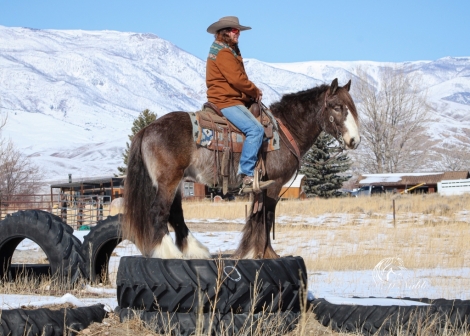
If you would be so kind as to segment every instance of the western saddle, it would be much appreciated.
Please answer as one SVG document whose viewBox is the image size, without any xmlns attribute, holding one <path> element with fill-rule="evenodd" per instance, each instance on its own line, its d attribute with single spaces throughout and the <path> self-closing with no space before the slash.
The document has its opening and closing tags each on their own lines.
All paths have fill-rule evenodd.
<svg viewBox="0 0 470 336">
<path fill-rule="evenodd" d="M 232 153 L 241 153 L 245 137 L 242 132 L 225 118 L 218 107 L 210 102 L 206 102 L 203 106 L 202 111 L 196 113 L 196 119 L 201 130 L 211 130 L 213 135 L 212 139 L 203 145 L 207 148 L 214 151 L 214 185 L 217 185 L 220 177 L 222 177 L 222 190 L 225 195 L 228 191 L 230 169 L 233 165 L 232 158 Z M 253 103 L 249 109 L 250 111 L 264 127 L 265 135 L 265 140 L 258 155 L 258 161 L 255 170 L 255 179 L 261 179 L 266 173 L 265 169 L 264 154 L 269 151 L 279 149 L 279 135 L 277 134 L 277 122 L 273 116 L 262 108 L 259 103 Z M 219 161 L 219 153 L 222 153 L 222 157 Z"/>
</svg>

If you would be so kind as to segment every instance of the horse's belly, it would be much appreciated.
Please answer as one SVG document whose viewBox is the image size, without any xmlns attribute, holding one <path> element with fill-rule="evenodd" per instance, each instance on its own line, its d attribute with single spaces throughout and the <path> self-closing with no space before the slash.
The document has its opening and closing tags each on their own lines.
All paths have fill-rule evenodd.
<svg viewBox="0 0 470 336">
<path fill-rule="evenodd" d="M 215 161 L 215 152 L 202 147 L 199 147 L 194 153 L 190 166 L 185 170 L 185 177 L 189 177 L 200 183 L 210 186 L 222 186 L 223 179 L 221 175 L 215 173 L 218 168 L 219 173 L 221 171 L 223 152 L 218 152 L 219 164 L 217 165 Z M 232 154 L 232 162 L 230 162 L 230 170 L 229 187 L 237 187 L 241 182 L 241 177 L 236 175 L 237 174 L 239 159 L 239 154 Z"/>
</svg>

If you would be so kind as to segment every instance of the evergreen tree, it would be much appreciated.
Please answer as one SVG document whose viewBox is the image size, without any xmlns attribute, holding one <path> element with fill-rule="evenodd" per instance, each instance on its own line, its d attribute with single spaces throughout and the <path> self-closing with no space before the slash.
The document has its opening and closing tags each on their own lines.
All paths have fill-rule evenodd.
<svg viewBox="0 0 470 336">
<path fill-rule="evenodd" d="M 131 130 L 132 133 L 128 136 L 130 142 L 126 142 L 126 148 L 123 154 L 123 160 L 124 166 L 117 168 L 120 175 L 125 175 L 127 168 L 129 151 L 130 147 L 130 143 L 135 135 L 141 130 L 157 119 L 157 115 L 153 112 L 148 109 L 146 109 L 140 113 L 138 117 L 134 121 Z"/>
<path fill-rule="evenodd" d="M 301 174 L 305 174 L 305 180 L 304 191 L 308 197 L 316 196 L 325 198 L 336 197 L 342 195 L 339 191 L 344 181 L 347 181 L 351 176 L 338 175 L 348 170 L 351 165 L 350 159 L 347 155 L 342 153 L 336 156 L 337 152 L 331 147 L 336 140 L 328 134 L 322 132 L 314 144 L 304 156 L 302 160 L 302 165 L 300 171 Z"/>
</svg>

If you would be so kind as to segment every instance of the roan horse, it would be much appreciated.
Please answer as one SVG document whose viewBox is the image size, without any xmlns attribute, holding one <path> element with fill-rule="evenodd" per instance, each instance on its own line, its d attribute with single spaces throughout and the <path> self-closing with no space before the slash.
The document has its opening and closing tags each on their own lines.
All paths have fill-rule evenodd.
<svg viewBox="0 0 470 336">
<path fill-rule="evenodd" d="M 194 238 L 184 221 L 180 185 L 183 178 L 190 177 L 196 181 L 209 185 L 213 182 L 213 152 L 206 148 L 197 146 L 193 140 L 192 127 L 189 114 L 185 112 L 172 112 L 161 117 L 135 135 L 129 152 L 127 174 L 124 190 L 125 210 L 123 220 L 123 237 L 134 242 L 144 256 L 160 258 L 211 258 L 208 248 Z M 284 95 L 280 101 L 270 106 L 272 114 L 282 122 L 291 133 L 300 151 L 300 158 L 296 157 L 293 151 L 288 148 L 285 140 L 280 142 L 280 149 L 266 153 L 266 162 L 265 167 L 267 179 L 276 181 L 265 192 L 264 204 L 265 211 L 254 211 L 252 206 L 244 228 L 241 242 L 233 257 L 238 258 L 279 258 L 272 247 L 269 234 L 274 222 L 276 206 L 281 188 L 294 174 L 299 166 L 299 159 L 308 151 L 322 131 L 329 133 L 337 139 L 344 148 L 356 149 L 360 141 L 357 110 L 349 92 L 351 81 L 341 88 L 336 78 L 330 86 L 324 85 L 296 93 Z M 168 222 L 175 230 L 176 244 L 169 234 Z M 240 186 L 241 178 L 234 175 L 231 181 Z M 238 166 L 239 154 L 234 156 L 234 166 Z"/>
</svg>

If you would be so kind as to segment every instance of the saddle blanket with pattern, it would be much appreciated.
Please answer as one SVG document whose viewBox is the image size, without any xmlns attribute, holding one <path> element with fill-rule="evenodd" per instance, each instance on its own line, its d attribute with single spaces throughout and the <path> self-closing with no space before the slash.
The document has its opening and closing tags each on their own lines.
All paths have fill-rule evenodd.
<svg viewBox="0 0 470 336">
<path fill-rule="evenodd" d="M 205 110 L 196 112 L 188 112 L 190 117 L 193 131 L 193 138 L 197 145 L 203 147 L 213 150 L 217 150 L 222 151 L 227 143 L 231 146 L 232 153 L 241 153 L 243 147 L 243 143 L 245 139 L 245 135 L 226 119 L 218 116 L 212 112 L 207 112 L 206 108 Z M 271 138 L 264 138 L 262 146 L 263 152 L 267 152 L 277 150 L 280 148 L 279 140 L 279 132 L 277 131 L 277 127 L 273 127 L 272 136 Z M 231 142 L 225 140 L 223 136 L 231 136 Z M 229 125 L 229 132 L 223 130 L 224 126 L 227 130 L 225 123 Z M 201 116 L 201 113 L 205 113 L 206 116 Z M 206 113 L 210 113 L 208 118 Z M 216 133 L 218 137 L 214 137 Z M 207 122 L 209 118 L 211 121 Z M 271 120 L 275 120 L 273 117 Z"/>
</svg>

